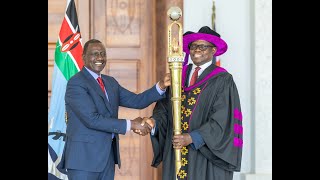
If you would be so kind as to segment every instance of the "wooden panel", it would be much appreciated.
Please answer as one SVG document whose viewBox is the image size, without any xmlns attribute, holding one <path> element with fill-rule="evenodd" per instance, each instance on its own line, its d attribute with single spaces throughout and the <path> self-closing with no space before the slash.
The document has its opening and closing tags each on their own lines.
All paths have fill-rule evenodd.
<svg viewBox="0 0 320 180">
<path fill-rule="evenodd" d="M 124 135 L 119 135 L 120 139 L 120 149 L 121 163 L 122 165 L 120 170 L 117 165 L 116 168 L 116 173 L 115 180 L 121 180 L 126 179 L 130 180 L 135 179 L 139 179 L 140 174 L 139 171 L 139 167 L 136 163 L 140 162 L 140 147 L 139 145 L 141 144 L 140 140 L 139 135 L 136 134 L 132 132 L 128 132 Z M 120 107 L 119 112 L 119 118 L 127 119 L 130 120 L 140 116 L 140 114 L 139 110 L 130 109 L 128 108 Z"/>
<path fill-rule="evenodd" d="M 140 143 L 141 145 L 140 139 L 137 134 L 136 134 L 132 132 L 125 133 L 127 134 L 125 135 L 120 135 L 120 148 L 121 164 L 121 169 L 119 169 L 116 165 L 115 180 L 128 180 L 141 179 L 140 176 L 140 169 L 139 165 L 136 164 L 140 162 Z"/>
<path fill-rule="evenodd" d="M 114 77 L 119 83 L 122 86 L 133 92 L 137 93 L 138 91 L 139 84 L 138 83 L 138 79 L 139 73 L 138 68 L 139 64 L 139 60 L 108 60 L 107 65 L 107 74 Z"/>
<path fill-rule="evenodd" d="M 140 4 L 140 0 L 108 0 L 106 4 L 107 14 L 107 22 L 106 35 L 107 33 L 106 40 L 106 47 L 140 47 L 140 27 L 141 23 L 140 10 L 141 9 Z"/>
<path fill-rule="evenodd" d="M 64 17 L 66 5 L 67 1 L 65 0 L 49 0 L 48 3 L 48 27 L 49 25 L 48 32 L 48 42 L 51 43 L 56 42 L 57 40 L 61 25 L 62 21 Z"/>
<path fill-rule="evenodd" d="M 107 52 L 108 59 L 141 59 L 141 53 L 140 48 L 106 48 Z"/>
</svg>

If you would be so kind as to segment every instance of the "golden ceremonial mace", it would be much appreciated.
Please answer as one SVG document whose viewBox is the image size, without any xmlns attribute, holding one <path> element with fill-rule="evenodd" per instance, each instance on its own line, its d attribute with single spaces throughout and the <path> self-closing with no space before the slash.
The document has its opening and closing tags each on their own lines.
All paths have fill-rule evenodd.
<svg viewBox="0 0 320 180">
<path fill-rule="evenodd" d="M 171 91 L 172 113 L 173 119 L 174 135 L 178 135 L 181 134 L 181 88 L 182 70 L 183 56 L 182 29 L 182 25 L 177 22 L 182 15 L 182 10 L 178 7 L 171 7 L 167 12 L 168 16 L 173 22 L 168 25 L 168 55 L 167 60 L 168 58 L 169 67 L 171 75 Z M 176 178 L 178 174 L 181 167 L 181 149 L 175 149 L 175 162 Z M 178 26 L 178 41 L 174 38 L 172 38 L 172 27 L 174 24 Z"/>
</svg>

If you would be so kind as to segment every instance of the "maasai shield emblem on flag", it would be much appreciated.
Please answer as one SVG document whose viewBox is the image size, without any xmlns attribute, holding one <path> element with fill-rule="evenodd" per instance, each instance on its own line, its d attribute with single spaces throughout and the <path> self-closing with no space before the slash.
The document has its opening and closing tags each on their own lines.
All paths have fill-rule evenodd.
<svg viewBox="0 0 320 180">
<path fill-rule="evenodd" d="M 74 0 L 67 0 L 67 4 L 64 18 L 61 27 L 56 45 L 54 63 L 52 82 L 52 93 L 50 104 L 50 108 L 48 116 L 48 180 L 68 179 L 64 172 L 61 172 L 56 168 L 60 161 L 65 142 L 66 129 L 65 112 L 65 103 L 64 98 L 66 89 L 67 81 L 83 67 L 82 54 L 82 46 L 80 30 L 78 23 L 78 21 L 75 4 Z"/>
</svg>

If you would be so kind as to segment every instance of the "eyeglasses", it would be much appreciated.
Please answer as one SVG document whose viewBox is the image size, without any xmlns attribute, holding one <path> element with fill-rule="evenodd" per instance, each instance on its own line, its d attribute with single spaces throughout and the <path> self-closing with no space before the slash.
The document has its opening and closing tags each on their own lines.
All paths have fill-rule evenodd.
<svg viewBox="0 0 320 180">
<path fill-rule="evenodd" d="M 103 58 L 106 57 L 106 52 L 104 51 L 99 51 L 101 52 L 97 51 L 95 52 L 89 53 L 89 55 L 94 57 L 97 58 L 99 57 L 100 54 L 102 58 L 103 56 Z"/>
<path fill-rule="evenodd" d="M 198 48 L 202 51 L 204 51 L 208 49 L 206 48 L 212 47 L 216 47 L 211 45 L 197 44 L 199 45 L 195 44 L 191 44 L 190 46 L 189 44 L 189 49 L 192 50 L 196 50 Z"/>
</svg>

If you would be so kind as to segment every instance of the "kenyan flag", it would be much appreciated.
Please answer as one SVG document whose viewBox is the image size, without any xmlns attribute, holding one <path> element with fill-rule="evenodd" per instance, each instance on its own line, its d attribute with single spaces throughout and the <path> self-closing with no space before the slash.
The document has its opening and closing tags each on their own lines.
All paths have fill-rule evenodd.
<svg viewBox="0 0 320 180">
<path fill-rule="evenodd" d="M 65 142 L 66 123 L 65 122 L 65 104 L 64 97 L 66 89 L 67 81 L 83 67 L 83 63 L 81 55 L 82 53 L 82 46 L 80 30 L 74 0 L 67 0 L 67 4 L 64 19 L 63 19 L 56 46 L 52 82 L 52 93 L 50 104 L 50 108 L 48 116 L 48 180 L 68 179 L 64 172 L 60 172 L 56 167 L 60 162 L 63 149 Z"/>
</svg>

